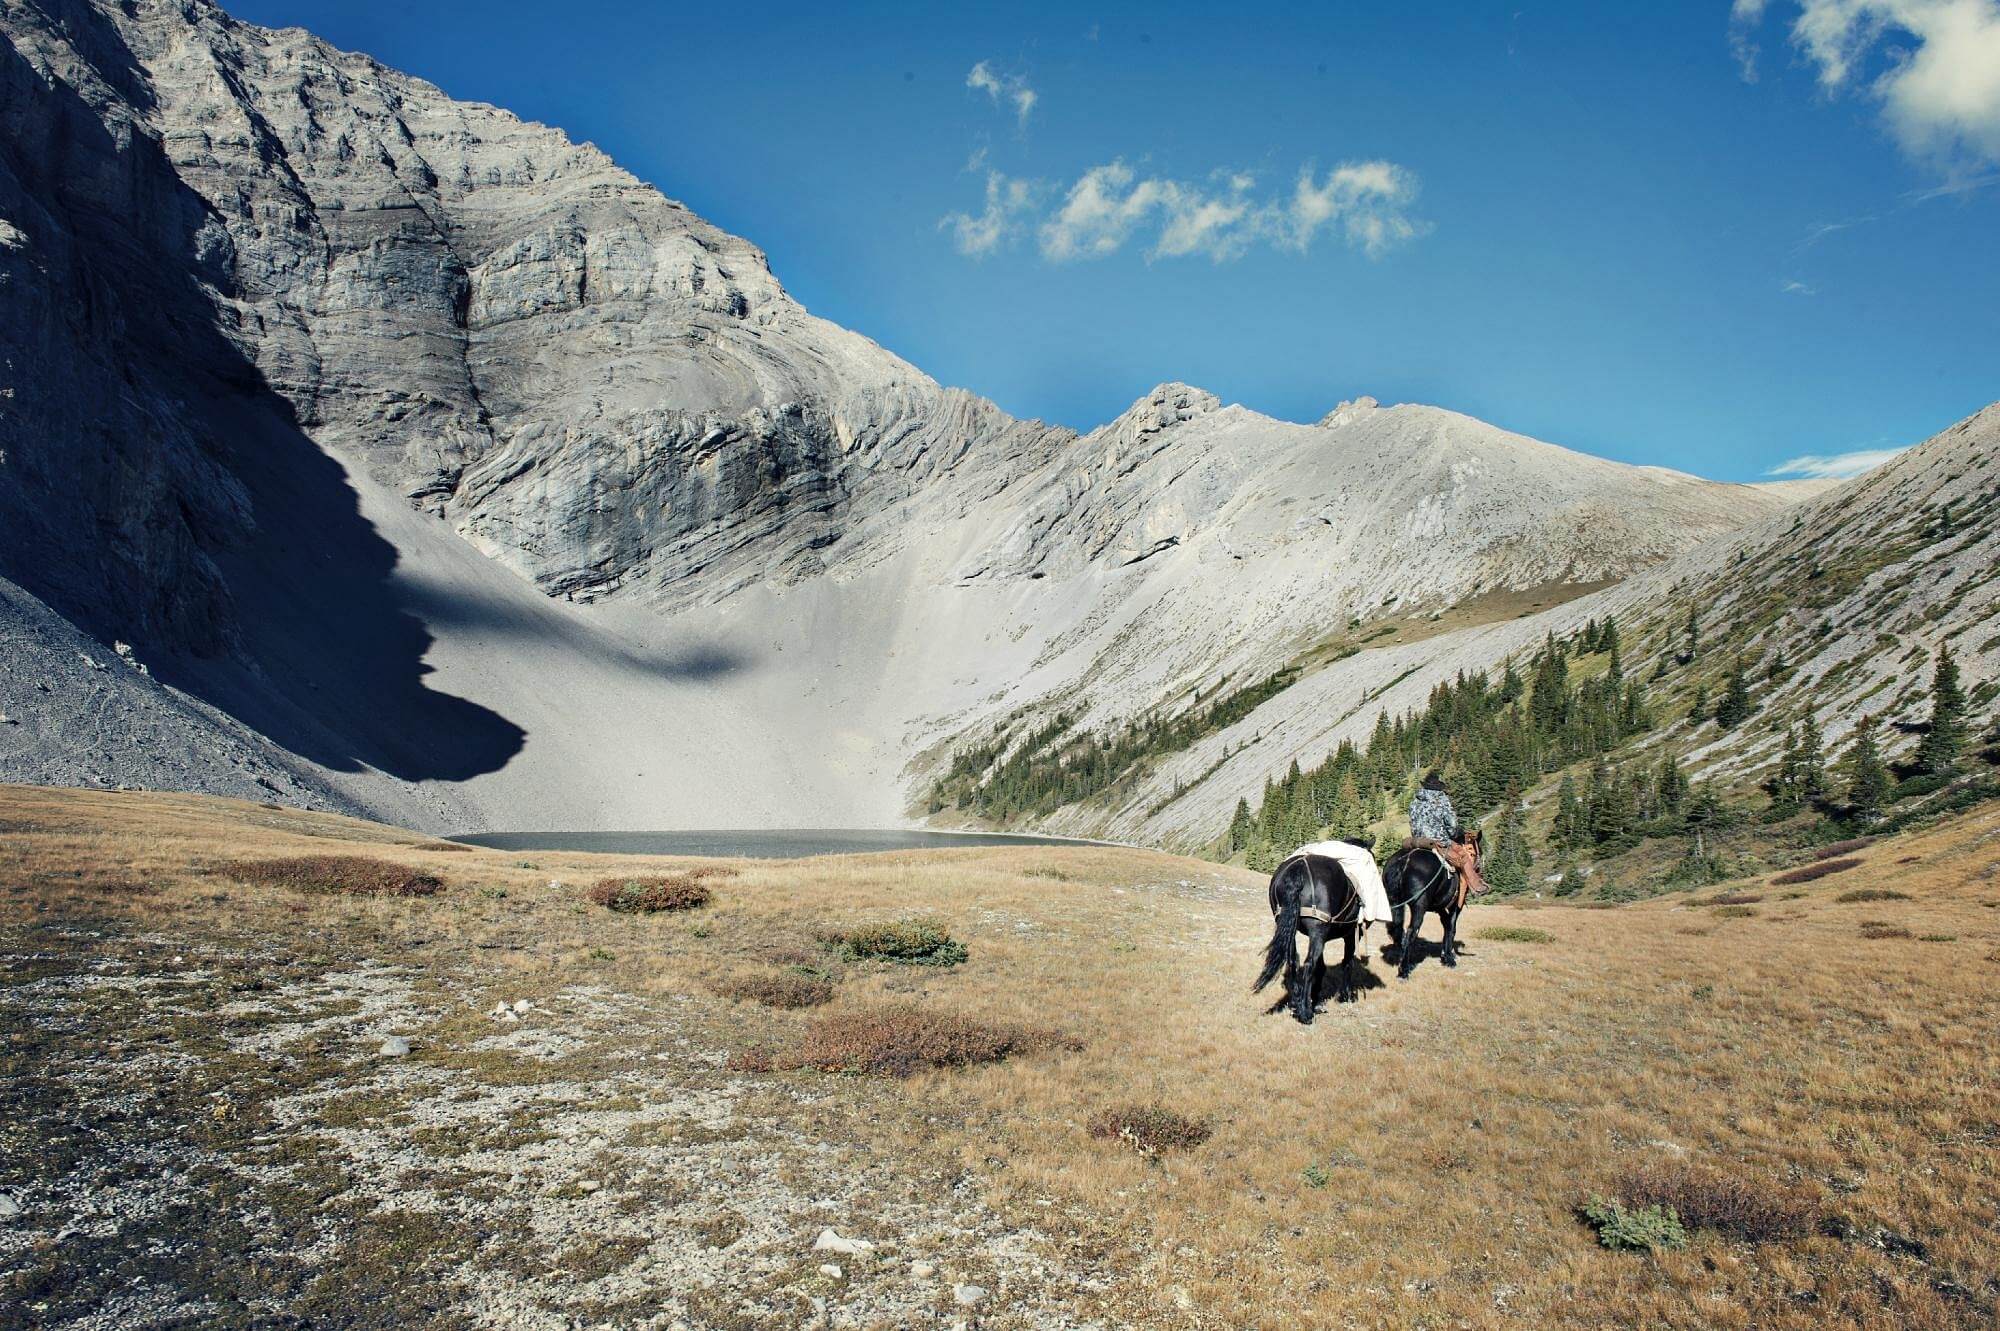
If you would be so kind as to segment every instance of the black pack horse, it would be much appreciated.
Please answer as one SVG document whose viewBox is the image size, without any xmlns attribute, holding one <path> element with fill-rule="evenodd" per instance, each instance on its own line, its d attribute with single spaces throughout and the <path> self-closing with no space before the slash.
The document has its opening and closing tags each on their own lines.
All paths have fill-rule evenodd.
<svg viewBox="0 0 2000 1331">
<path fill-rule="evenodd" d="M 1421 951 L 1420 931 L 1427 914 L 1436 913 L 1445 926 L 1439 961 L 1449 969 L 1457 965 L 1456 932 L 1462 907 L 1458 880 L 1439 852 L 1424 845 L 1396 852 L 1383 867 L 1384 883 L 1390 902 L 1389 936 L 1398 949 L 1398 979 L 1408 979 Z M 1470 829 L 1465 836 L 1474 847 L 1476 860 L 1481 833 Z"/>
<path fill-rule="evenodd" d="M 1338 1000 L 1343 1003 L 1355 1001 L 1352 969 L 1355 956 L 1361 903 L 1359 894 L 1336 861 L 1317 855 L 1293 856 L 1278 866 L 1269 883 L 1269 903 L 1274 915 L 1274 934 L 1265 951 L 1263 967 L 1251 992 L 1262 991 L 1282 970 L 1286 994 L 1268 1010 L 1274 1013 L 1289 1004 L 1294 1017 L 1302 1024 L 1310 1024 L 1317 1010 L 1316 989 L 1322 973 L 1325 944 L 1337 933 L 1343 938 L 1345 951 L 1339 974 Z M 1303 965 L 1298 961 L 1295 934 L 1307 937 L 1307 952 Z"/>
</svg>

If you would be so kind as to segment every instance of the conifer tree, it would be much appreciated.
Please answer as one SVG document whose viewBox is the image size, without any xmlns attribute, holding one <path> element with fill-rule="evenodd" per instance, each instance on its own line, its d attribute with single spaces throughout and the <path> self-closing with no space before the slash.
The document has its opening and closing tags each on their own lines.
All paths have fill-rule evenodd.
<svg viewBox="0 0 2000 1331">
<path fill-rule="evenodd" d="M 1495 840 L 1493 852 L 1488 858 L 1486 875 L 1494 891 L 1501 894 L 1519 893 L 1527 889 L 1533 861 L 1522 808 L 1518 793 L 1508 795 Z"/>
<path fill-rule="evenodd" d="M 1336 838 L 1359 837 L 1366 829 L 1366 819 L 1357 787 L 1352 775 L 1343 775 L 1337 790 L 1328 821 L 1330 834 Z"/>
<path fill-rule="evenodd" d="M 1565 773 L 1559 787 L 1558 806 L 1551 831 L 1553 844 L 1562 851 L 1571 852 L 1581 849 L 1588 840 L 1588 817 L 1585 805 L 1579 796 L 1576 783 L 1572 775 Z"/>
<path fill-rule="evenodd" d="M 1801 798 L 1797 778 L 1799 758 L 1799 744 L 1797 726 L 1791 726 L 1786 729 L 1784 744 L 1775 772 L 1765 785 L 1772 798 L 1772 812 L 1779 815 L 1788 815 L 1798 810 Z"/>
<path fill-rule="evenodd" d="M 1723 697 L 1716 706 L 1715 717 L 1717 725 L 1725 731 L 1732 729 L 1746 720 L 1755 710 L 1748 688 L 1742 661 L 1739 656 L 1729 675 Z"/>
<path fill-rule="evenodd" d="M 1700 641 L 1700 628 L 1698 607 L 1691 601 L 1684 629 L 1684 646 L 1682 654 L 1683 663 L 1690 663 L 1696 659 L 1699 653 Z"/>
<path fill-rule="evenodd" d="M 1227 847 L 1232 852 L 1247 846 L 1255 826 L 1247 798 L 1239 798 L 1228 832 Z"/>
<path fill-rule="evenodd" d="M 1846 778 L 1848 799 L 1856 811 L 1866 816 L 1878 812 L 1888 798 L 1893 783 L 1881 756 L 1876 736 L 1877 723 L 1875 716 L 1865 714 L 1856 725 L 1852 741 L 1842 761 L 1843 774 Z"/>
<path fill-rule="evenodd" d="M 1965 743 L 1966 698 L 1960 683 L 1958 667 L 1950 647 L 1947 643 L 1940 647 L 1934 671 L 1931 694 L 1932 710 L 1929 728 L 1916 753 L 1916 763 L 1919 770 L 1928 774 L 1941 774 L 1951 771 Z"/>
<path fill-rule="evenodd" d="M 1688 783 L 1676 757 L 1670 753 L 1663 757 L 1655 782 L 1655 802 L 1660 815 L 1669 818 L 1678 818 L 1681 814 L 1688 795 Z"/>
<path fill-rule="evenodd" d="M 1635 678 L 1626 684 L 1622 710 L 1622 728 L 1627 735 L 1638 734 L 1650 728 L 1652 723 L 1644 684 Z"/>
<path fill-rule="evenodd" d="M 1812 804 L 1825 799 L 1830 789 L 1825 762 L 1823 737 L 1815 717 L 1809 712 L 1801 724 L 1794 768 L 1794 783 L 1801 801 L 1806 804 Z"/>
<path fill-rule="evenodd" d="M 1708 689 L 1706 683 L 1698 683 L 1694 691 L 1688 719 L 1691 725 L 1698 726 L 1708 719 Z"/>
</svg>

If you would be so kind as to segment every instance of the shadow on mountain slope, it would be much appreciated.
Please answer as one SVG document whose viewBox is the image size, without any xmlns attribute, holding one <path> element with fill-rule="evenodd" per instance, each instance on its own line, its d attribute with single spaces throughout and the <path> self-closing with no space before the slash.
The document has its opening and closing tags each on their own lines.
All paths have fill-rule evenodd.
<svg viewBox="0 0 2000 1331">
<path fill-rule="evenodd" d="M 126 102 L 95 110 L 65 82 L 44 80 L 11 44 L 0 43 L 0 148 L 29 257 L 11 275 L 39 283 L 30 312 L 4 329 L 23 363 L 68 375 L 5 422 L 6 484 L 0 524 L 0 568 L 100 639 L 135 642 L 161 678 L 231 714 L 296 754 L 339 772 L 372 767 L 406 780 L 461 780 L 502 767 L 522 748 L 526 732 L 494 711 L 425 686 L 431 633 L 399 604 L 390 580 L 398 554 L 365 518 L 341 467 L 300 430 L 291 407 L 217 327 L 217 307 L 195 275 L 226 287 L 232 267 L 215 256 L 226 237 L 205 200 L 181 180 L 159 144 L 121 108 L 142 101 L 137 63 L 116 32 L 88 5 L 59 5 L 52 26 Z M 105 502 L 131 533 L 106 531 Z"/>
</svg>

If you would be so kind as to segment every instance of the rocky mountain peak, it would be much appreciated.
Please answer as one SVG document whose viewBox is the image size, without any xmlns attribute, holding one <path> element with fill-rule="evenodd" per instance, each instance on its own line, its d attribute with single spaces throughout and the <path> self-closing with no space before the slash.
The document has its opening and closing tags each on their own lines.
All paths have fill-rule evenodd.
<svg viewBox="0 0 2000 1331">
<path fill-rule="evenodd" d="M 1379 409 L 1380 403 L 1371 396 L 1361 396 L 1354 399 L 1341 401 L 1333 411 L 1322 417 L 1318 424 L 1322 428 L 1336 428 L 1361 419 L 1369 412 Z"/>
<path fill-rule="evenodd" d="M 1202 389 L 1180 382 L 1168 382 L 1159 385 L 1136 401 L 1127 411 L 1106 426 L 1104 430 L 1138 436 L 1156 433 L 1222 409 L 1220 399 Z"/>
</svg>

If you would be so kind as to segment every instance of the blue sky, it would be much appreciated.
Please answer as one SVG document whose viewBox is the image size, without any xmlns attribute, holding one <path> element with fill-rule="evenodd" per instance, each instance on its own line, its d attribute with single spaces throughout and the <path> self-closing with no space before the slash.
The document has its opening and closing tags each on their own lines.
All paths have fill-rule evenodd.
<svg viewBox="0 0 2000 1331">
<path fill-rule="evenodd" d="M 2000 0 L 1738 0 L 1713 4 L 1463 3 L 1238 6 L 1222 17 L 1172 5 L 1096 7 L 695 6 L 497 1 L 235 0 L 230 11 L 255 23 L 305 25 L 333 42 L 596 143 L 641 177 L 766 250 L 783 283 L 815 312 L 866 333 L 941 380 L 987 394 L 1012 412 L 1090 428 L 1160 381 L 1182 379 L 1274 416 L 1312 421 L 1348 396 L 1436 403 L 1572 448 L 1729 479 L 1756 479 L 1788 460 L 1912 444 L 2000 396 Z"/>
</svg>

